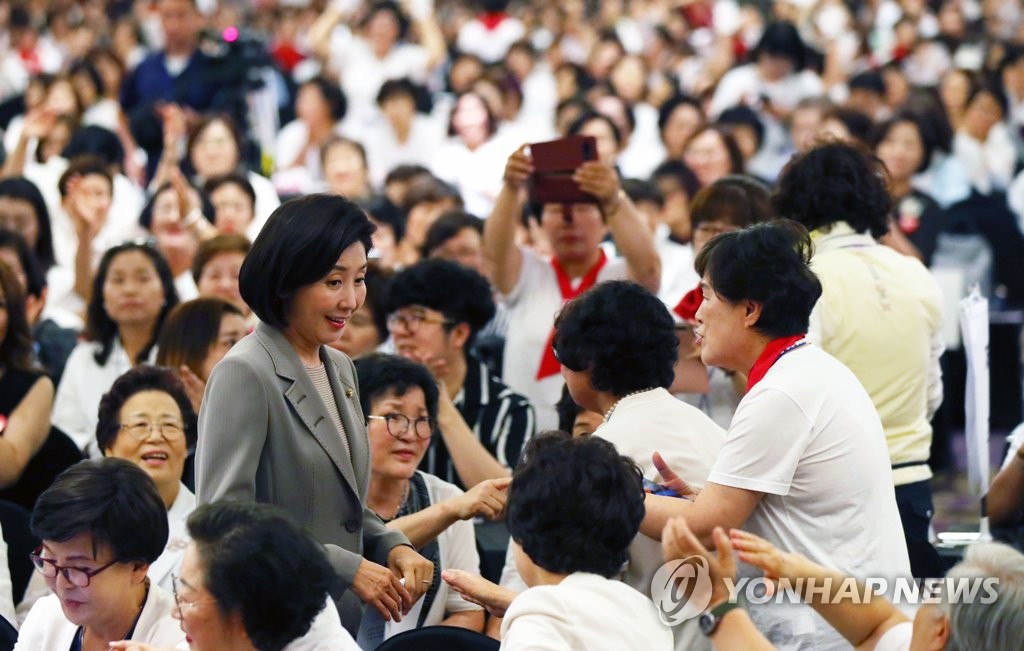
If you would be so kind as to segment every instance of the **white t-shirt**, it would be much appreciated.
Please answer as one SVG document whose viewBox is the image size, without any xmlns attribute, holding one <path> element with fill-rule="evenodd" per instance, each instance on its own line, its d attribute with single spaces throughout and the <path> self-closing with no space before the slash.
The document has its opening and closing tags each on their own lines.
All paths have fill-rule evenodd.
<svg viewBox="0 0 1024 651">
<path fill-rule="evenodd" d="M 460 520 L 449 527 L 437 537 L 442 569 L 459 569 L 475 575 L 480 574 L 480 561 L 475 538 L 475 531 L 471 520 Z M 428 626 L 438 625 L 445 619 L 446 613 L 481 610 L 480 607 L 465 600 L 445 582 L 441 581 L 423 625 Z M 432 505 L 462 495 L 463 491 L 456 486 L 431 474 L 416 471 L 425 481 Z M 384 640 L 399 633 L 417 628 L 424 599 L 420 599 L 400 622 L 385 622 Z"/>
<path fill-rule="evenodd" d="M 913 634 L 913 622 L 902 622 L 894 626 L 885 632 L 879 639 L 873 651 L 910 651 Z"/>
<path fill-rule="evenodd" d="M 732 69 L 724 75 L 716 88 L 709 111 L 709 116 L 716 117 L 724 110 L 742 103 L 755 109 L 760 105 L 762 97 L 767 97 L 774 107 L 790 112 L 802 99 L 824 95 L 821 79 L 814 72 L 807 70 L 792 74 L 776 81 L 768 81 L 761 78 L 756 64 L 748 64 Z"/>
<path fill-rule="evenodd" d="M 481 20 L 475 19 L 464 24 L 459 31 L 457 38 L 457 46 L 459 51 L 473 54 L 479 57 L 486 63 L 494 63 L 503 59 L 506 55 L 510 46 L 525 35 L 525 27 L 519 19 L 511 17 L 506 17 L 490 30 Z"/>
<path fill-rule="evenodd" d="M 381 187 L 388 173 L 400 165 L 415 165 L 428 166 L 445 137 L 444 127 L 431 117 L 419 114 L 414 117 L 408 138 L 404 143 L 399 143 L 390 122 L 381 116 L 374 123 L 357 138 L 367 144 L 366 148 L 371 181 L 374 186 Z"/>
<path fill-rule="evenodd" d="M 507 334 L 504 351 L 503 381 L 514 390 L 528 398 L 535 410 L 538 432 L 556 428 L 558 423 L 555 405 L 560 397 L 564 381 L 559 373 L 538 381 L 536 377 L 542 357 L 551 335 L 555 317 L 564 304 L 556 274 L 549 260 L 526 248 L 522 248 L 523 259 L 519 277 L 515 286 L 505 298 L 509 313 Z M 610 280 L 623 280 L 627 278 L 627 264 L 623 257 L 608 260 L 597 276 L 598 283 Z M 574 279 L 575 287 L 583 279 Z"/>
<path fill-rule="evenodd" d="M 186 548 L 190 540 L 187 528 L 187 518 L 196 507 L 196 497 L 184 484 L 180 484 L 177 496 L 167 513 L 169 529 L 168 541 L 163 552 L 149 567 L 147 574 L 151 581 L 168 591 L 173 590 L 172 574 L 180 574 L 180 565 Z"/>
<path fill-rule="evenodd" d="M 1012 463 L 1018 452 L 1024 444 L 1024 423 L 1016 427 L 1007 437 L 1008 450 L 1000 469 L 1004 469 Z"/>
<path fill-rule="evenodd" d="M 482 218 L 489 217 L 503 182 L 504 167 L 508 158 L 522 143 L 508 136 L 508 132 L 500 132 L 471 152 L 459 137 L 451 137 L 439 147 L 431 158 L 430 171 L 440 179 L 456 187 L 462 196 L 466 211 Z"/>
<path fill-rule="evenodd" d="M 867 393 L 848 368 L 811 343 L 780 357 L 760 382 L 741 401 L 708 481 L 727 486 L 762 492 L 763 497 L 743 527 L 779 548 L 806 556 L 813 561 L 857 578 L 910 576 L 909 562 L 894 490 L 888 450 L 881 422 Z M 832 627 L 806 605 L 769 603 L 764 606 L 750 605 L 751 618 L 779 648 L 830 648 L 842 642 Z"/>
<path fill-rule="evenodd" d="M 653 602 L 623 583 L 590 573 L 573 573 L 557 584 L 533 587 L 518 595 L 507 610 L 501 629 L 501 651 L 588 651 L 634 649 L 646 651 L 670 651 L 673 647 L 673 637 L 668 627 L 662 623 Z"/>
<path fill-rule="evenodd" d="M 658 298 L 662 300 L 671 312 L 686 293 L 696 288 L 701 280 L 693 267 L 694 259 L 692 244 L 680 244 L 670 239 L 668 228 L 661 225 L 655 235 L 655 245 L 660 258 L 662 271 L 658 294 Z M 678 318 L 673 311 L 674 318 Z"/>
</svg>

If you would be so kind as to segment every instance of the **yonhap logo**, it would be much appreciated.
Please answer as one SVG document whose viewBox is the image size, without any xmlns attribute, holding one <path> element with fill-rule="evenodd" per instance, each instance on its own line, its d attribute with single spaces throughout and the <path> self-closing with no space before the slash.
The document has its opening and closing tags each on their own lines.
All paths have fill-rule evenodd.
<svg viewBox="0 0 1024 651">
<path fill-rule="evenodd" d="M 661 620 L 668 626 L 674 626 L 696 617 L 706 610 L 710 602 L 712 588 L 707 560 L 701 556 L 694 555 L 683 559 L 674 560 L 661 566 L 653 577 L 651 585 L 651 596 L 658 609 Z"/>
</svg>

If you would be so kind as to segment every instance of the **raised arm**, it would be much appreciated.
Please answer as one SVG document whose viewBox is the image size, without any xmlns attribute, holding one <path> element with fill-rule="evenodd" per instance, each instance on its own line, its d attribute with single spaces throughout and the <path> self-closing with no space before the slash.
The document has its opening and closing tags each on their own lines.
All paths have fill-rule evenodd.
<svg viewBox="0 0 1024 651">
<path fill-rule="evenodd" d="M 485 222 L 483 244 L 485 256 L 491 270 L 495 287 L 503 294 L 510 293 L 519 279 L 523 262 L 523 255 L 515 243 L 516 229 L 525 199 L 524 192 L 526 184 L 533 169 L 532 160 L 527 154 L 527 146 L 524 145 L 510 156 L 505 167 L 503 187 L 499 193 L 490 216 Z"/>
<path fill-rule="evenodd" d="M 626 260 L 630 278 L 655 293 L 659 290 L 661 275 L 661 263 L 651 235 L 640 212 L 622 189 L 618 174 L 611 166 L 595 161 L 590 161 L 579 167 L 574 174 L 574 179 L 582 190 L 596 196 L 600 203 L 600 207 L 616 245 Z"/>
<path fill-rule="evenodd" d="M 507 488 L 512 478 L 503 478 L 483 481 L 461 495 L 438 503 L 416 513 L 393 520 L 387 524 L 387 528 L 404 533 L 415 548 L 420 549 L 456 522 L 481 516 L 491 520 L 498 518 L 504 513 L 507 496 Z"/>
</svg>

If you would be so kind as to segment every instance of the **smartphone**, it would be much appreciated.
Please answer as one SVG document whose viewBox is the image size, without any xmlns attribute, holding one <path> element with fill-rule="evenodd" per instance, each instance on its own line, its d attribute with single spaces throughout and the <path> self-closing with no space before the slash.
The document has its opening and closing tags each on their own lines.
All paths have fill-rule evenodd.
<svg viewBox="0 0 1024 651">
<path fill-rule="evenodd" d="M 598 203 L 597 197 L 582 191 L 572 178 L 574 171 L 585 162 L 597 159 L 596 140 L 591 136 L 569 136 L 557 140 L 532 144 L 530 148 L 534 169 L 529 185 L 531 201 L 535 203 Z"/>
<path fill-rule="evenodd" d="M 682 497 L 671 489 L 656 483 L 646 478 L 643 478 L 643 485 L 645 489 L 650 491 L 652 494 L 656 495 L 674 497 Z"/>
</svg>

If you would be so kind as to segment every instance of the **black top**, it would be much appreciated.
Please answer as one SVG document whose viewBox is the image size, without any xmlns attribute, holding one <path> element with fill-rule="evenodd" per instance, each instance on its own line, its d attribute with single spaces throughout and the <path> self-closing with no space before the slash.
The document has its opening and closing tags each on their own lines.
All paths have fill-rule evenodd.
<svg viewBox="0 0 1024 651">
<path fill-rule="evenodd" d="M 903 233 L 918 250 L 921 254 L 925 265 L 930 267 L 938 242 L 939 235 L 949 227 L 949 216 L 929 195 L 913 188 L 907 195 L 893 202 L 892 218 Z"/>
</svg>

